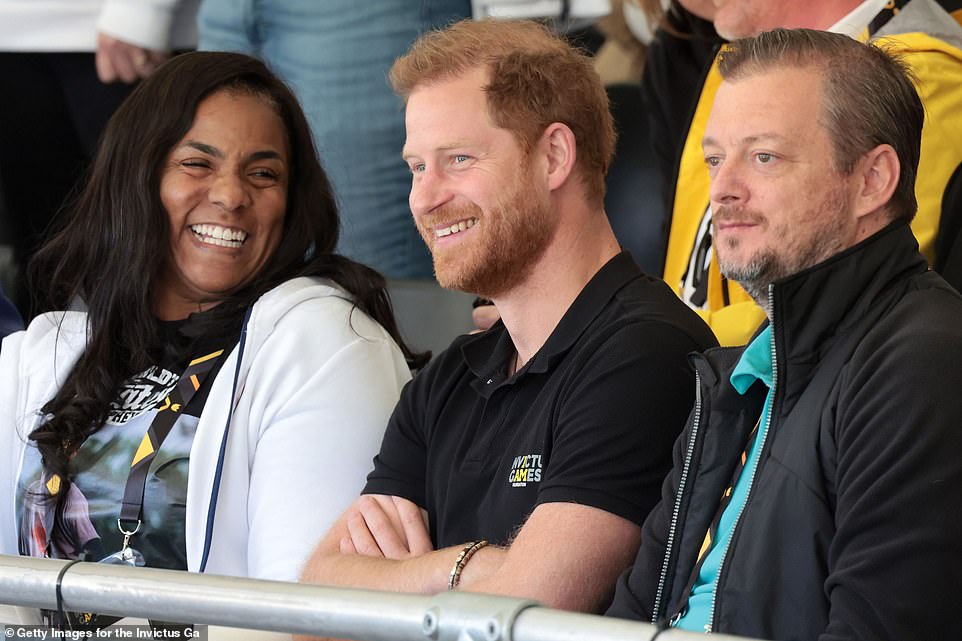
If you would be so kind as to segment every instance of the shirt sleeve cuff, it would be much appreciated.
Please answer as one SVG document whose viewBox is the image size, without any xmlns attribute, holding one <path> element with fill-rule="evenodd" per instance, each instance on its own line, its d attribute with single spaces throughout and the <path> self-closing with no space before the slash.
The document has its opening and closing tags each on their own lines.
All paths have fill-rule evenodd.
<svg viewBox="0 0 962 641">
<path fill-rule="evenodd" d="M 536 505 L 548 503 L 575 503 L 599 509 L 632 522 L 640 526 L 646 518 L 649 510 L 645 509 L 640 505 L 597 489 L 559 485 L 541 488 L 538 494 Z M 659 498 L 657 487 L 650 492 L 641 491 L 639 498 L 643 505 L 655 505 Z"/>
<path fill-rule="evenodd" d="M 143 1 L 135 2 L 120 0 L 106 0 L 97 23 L 98 30 L 110 36 L 147 49 L 165 51 L 170 48 L 170 37 L 174 16 L 174 6 L 170 3 L 152 3 Z"/>
</svg>

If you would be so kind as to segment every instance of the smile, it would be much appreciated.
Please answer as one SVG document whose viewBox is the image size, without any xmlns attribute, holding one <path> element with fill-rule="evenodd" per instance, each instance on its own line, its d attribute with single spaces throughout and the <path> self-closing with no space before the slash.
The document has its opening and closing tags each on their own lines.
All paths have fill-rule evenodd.
<svg viewBox="0 0 962 641">
<path fill-rule="evenodd" d="M 229 228 L 210 224 L 198 224 L 189 226 L 197 239 L 204 243 L 223 247 L 234 248 L 238 248 L 242 246 L 249 234 L 242 230 Z"/>
<path fill-rule="evenodd" d="M 440 238 L 459 233 L 474 226 L 478 220 L 474 218 L 470 218 L 441 228 L 435 228 L 434 230 L 436 238 Z"/>
</svg>

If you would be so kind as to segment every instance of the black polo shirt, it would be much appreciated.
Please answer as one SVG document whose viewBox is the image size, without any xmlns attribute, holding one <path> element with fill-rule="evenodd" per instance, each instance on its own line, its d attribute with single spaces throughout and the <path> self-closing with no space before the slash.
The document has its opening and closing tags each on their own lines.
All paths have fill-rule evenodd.
<svg viewBox="0 0 962 641">
<path fill-rule="evenodd" d="M 513 377 L 505 376 L 516 350 L 502 322 L 484 333 L 459 337 L 406 386 L 392 416 L 364 492 L 405 497 L 428 511 L 431 538 L 437 548 L 481 538 L 505 545 L 537 505 L 552 502 L 573 502 L 597 507 L 639 524 L 659 499 L 661 482 L 671 467 L 671 445 L 680 432 L 693 403 L 694 376 L 685 356 L 716 344 L 710 330 L 662 281 L 644 275 L 625 251 L 608 262 L 586 285 L 540 350 Z"/>
</svg>

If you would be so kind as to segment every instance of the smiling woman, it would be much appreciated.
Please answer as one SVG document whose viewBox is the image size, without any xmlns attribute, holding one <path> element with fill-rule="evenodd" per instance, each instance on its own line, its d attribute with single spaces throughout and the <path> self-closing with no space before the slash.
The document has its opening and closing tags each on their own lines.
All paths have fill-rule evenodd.
<svg viewBox="0 0 962 641">
<path fill-rule="evenodd" d="M 161 176 L 160 198 L 170 218 L 171 258 L 159 282 L 155 297 L 155 308 L 159 317 L 175 319 L 217 303 L 222 296 L 247 282 L 262 269 L 280 241 L 287 203 L 289 150 L 283 122 L 267 101 L 255 95 L 222 90 L 204 99 L 199 105 L 191 128 L 169 154 Z"/>
<path fill-rule="evenodd" d="M 90 178 L 55 234 L 31 265 L 36 289 L 48 293 L 48 310 L 84 307 L 86 311 L 48 312 L 5 341 L 0 356 L 0 449 L 9 461 L 0 471 L 0 553 L 115 562 L 275 579 L 295 579 L 313 544 L 358 493 L 402 385 L 410 378 L 409 366 L 423 361 L 401 344 L 380 274 L 335 254 L 339 223 L 333 194 L 315 153 L 303 113 L 290 91 L 257 60 L 238 54 L 200 53 L 175 57 L 136 89 L 107 126 Z"/>
</svg>

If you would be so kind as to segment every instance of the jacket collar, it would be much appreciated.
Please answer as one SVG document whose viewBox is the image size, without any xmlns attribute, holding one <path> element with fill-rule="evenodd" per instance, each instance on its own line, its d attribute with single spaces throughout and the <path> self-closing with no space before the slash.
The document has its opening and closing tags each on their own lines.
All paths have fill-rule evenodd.
<svg viewBox="0 0 962 641">
<path fill-rule="evenodd" d="M 867 239 L 806 270 L 775 282 L 770 290 L 777 354 L 782 362 L 818 360 L 834 342 L 834 337 L 869 315 L 878 314 L 886 292 L 908 276 L 925 272 L 927 264 L 906 221 L 900 219 Z"/>
<path fill-rule="evenodd" d="M 774 315 L 774 336 L 778 366 L 778 387 L 786 391 L 790 400 L 805 386 L 815 366 L 836 344 L 836 339 L 856 323 L 881 314 L 886 306 L 887 292 L 907 277 L 927 270 L 926 260 L 918 251 L 918 245 L 906 221 L 895 221 L 882 230 L 858 244 L 810 268 L 773 283 L 771 293 Z M 692 364 L 708 387 L 721 386 L 732 393 L 721 395 L 736 404 L 740 403 L 727 381 L 745 348 L 719 347 L 691 357 Z"/>
</svg>

